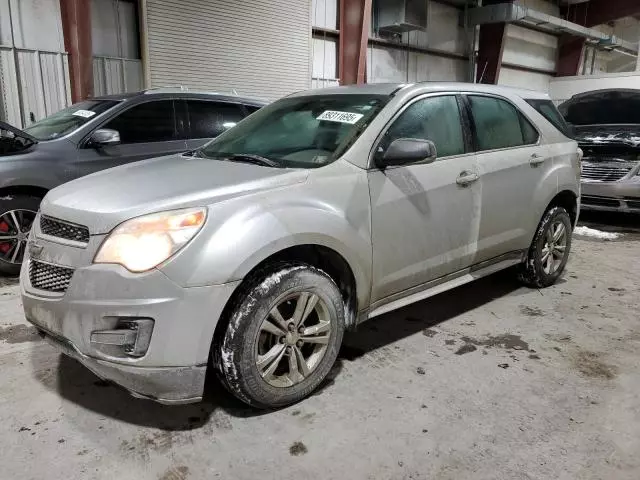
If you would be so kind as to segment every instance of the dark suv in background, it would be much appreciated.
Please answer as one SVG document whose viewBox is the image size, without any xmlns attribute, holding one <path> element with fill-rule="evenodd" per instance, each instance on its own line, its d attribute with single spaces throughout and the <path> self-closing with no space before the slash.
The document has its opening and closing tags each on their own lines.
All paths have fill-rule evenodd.
<svg viewBox="0 0 640 480">
<path fill-rule="evenodd" d="M 19 273 L 28 234 L 42 198 L 50 189 L 76 178 L 109 168 L 149 158 L 189 151 L 200 147 L 263 106 L 264 102 L 252 99 L 208 93 L 198 93 L 180 89 L 154 89 L 136 93 L 106 96 L 83 101 L 35 123 L 22 131 L 0 121 L 0 274 L 14 275 Z"/>
</svg>

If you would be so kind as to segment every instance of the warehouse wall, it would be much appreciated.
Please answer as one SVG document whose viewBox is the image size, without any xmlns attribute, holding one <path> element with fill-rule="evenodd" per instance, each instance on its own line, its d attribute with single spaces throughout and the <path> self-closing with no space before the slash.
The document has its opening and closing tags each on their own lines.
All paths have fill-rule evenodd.
<svg viewBox="0 0 640 480">
<path fill-rule="evenodd" d="M 503 63 L 497 84 L 530 89 L 547 92 L 556 67 L 558 40 L 557 36 L 551 35 L 514 25 L 507 25 L 503 57 Z M 559 15 L 559 8 L 556 4 L 541 0 L 520 0 L 518 3 L 529 8 L 551 15 Z M 520 70 L 516 67 L 525 67 L 537 69 L 543 72 L 532 72 Z M 542 73 L 547 70 L 548 74 Z"/>
<path fill-rule="evenodd" d="M 323 34 L 313 35 L 312 46 L 312 80 L 311 84 L 312 88 L 318 88 L 338 85 L 338 40 Z M 337 30 L 338 26 L 338 0 L 312 0 L 312 26 L 333 30 Z"/>
<path fill-rule="evenodd" d="M 381 82 L 414 82 L 430 80 L 449 81 L 468 81 L 468 61 L 463 59 L 449 58 L 443 56 L 417 52 L 409 52 L 400 48 L 376 45 L 369 45 L 368 56 L 367 81 L 372 83 Z M 429 3 L 427 28 L 426 32 L 416 31 L 408 32 L 402 35 L 402 44 L 442 51 L 465 56 L 467 52 L 467 41 L 464 29 L 459 26 L 459 9 L 433 1 Z M 374 29 L 373 21 L 371 36 L 375 38 L 380 36 Z"/>
<path fill-rule="evenodd" d="M 91 0 L 91 7 L 94 89 L 94 95 L 98 95 L 137 91 L 143 89 L 144 79 L 142 63 L 140 56 L 139 35 L 138 31 L 136 10 L 137 6 L 134 2 L 117 0 Z"/>
<path fill-rule="evenodd" d="M 70 104 L 70 94 L 68 60 L 65 52 L 59 0 L 0 0 L 0 118 L 20 127 L 31 124 L 31 118 L 40 119 Z"/>
</svg>

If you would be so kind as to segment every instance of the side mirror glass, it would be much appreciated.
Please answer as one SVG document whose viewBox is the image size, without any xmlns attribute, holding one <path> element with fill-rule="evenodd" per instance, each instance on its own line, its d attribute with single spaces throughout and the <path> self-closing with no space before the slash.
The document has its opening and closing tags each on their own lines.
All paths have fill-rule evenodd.
<svg viewBox="0 0 640 480">
<path fill-rule="evenodd" d="M 379 152 L 376 156 L 376 163 L 381 169 L 390 166 L 398 166 L 413 163 L 431 163 L 436 159 L 437 153 L 435 145 L 432 141 L 420 139 L 408 138 L 402 138 L 394 140 L 385 151 Z"/>
<path fill-rule="evenodd" d="M 101 147 L 112 146 L 117 145 L 121 143 L 120 136 L 119 132 L 115 130 L 109 129 L 99 129 L 94 131 L 90 138 L 90 142 L 92 146 L 97 147 Z"/>
</svg>

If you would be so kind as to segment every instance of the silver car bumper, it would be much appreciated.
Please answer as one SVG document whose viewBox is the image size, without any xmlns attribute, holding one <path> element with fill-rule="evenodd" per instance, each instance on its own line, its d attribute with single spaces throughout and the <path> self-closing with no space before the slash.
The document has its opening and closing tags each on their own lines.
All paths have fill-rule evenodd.
<svg viewBox="0 0 640 480">
<path fill-rule="evenodd" d="M 586 210 L 609 211 L 640 213 L 640 176 L 636 176 L 626 180 L 616 182 L 588 181 L 583 180 L 581 184 L 582 198 L 582 202 L 581 209 Z"/>
<path fill-rule="evenodd" d="M 60 295 L 34 288 L 30 280 L 29 270 L 32 259 L 26 257 L 21 274 L 21 287 L 24 310 L 27 320 L 37 327 L 44 337 L 63 352 L 79 361 L 100 377 L 120 385 L 136 396 L 152 399 L 162 403 L 173 404 L 196 402 L 202 398 L 210 348 L 216 323 L 238 282 L 222 285 L 186 288 L 179 286 L 158 270 L 136 275 L 117 265 L 91 265 L 75 269 L 67 291 Z M 128 336 L 132 330 L 123 329 L 122 323 L 142 319 L 151 325 L 142 351 L 133 356 L 115 342 L 113 333 L 124 332 Z"/>
</svg>

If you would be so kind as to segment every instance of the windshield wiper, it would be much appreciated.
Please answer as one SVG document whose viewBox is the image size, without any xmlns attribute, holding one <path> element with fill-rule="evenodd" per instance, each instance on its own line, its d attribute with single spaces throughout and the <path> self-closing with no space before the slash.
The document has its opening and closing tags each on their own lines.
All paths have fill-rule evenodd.
<svg viewBox="0 0 640 480">
<path fill-rule="evenodd" d="M 248 163 L 252 164 L 265 166 L 278 168 L 282 166 L 275 161 L 268 158 L 253 154 L 233 154 L 228 157 L 228 160 L 233 161 Z"/>
</svg>

